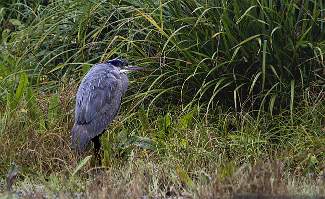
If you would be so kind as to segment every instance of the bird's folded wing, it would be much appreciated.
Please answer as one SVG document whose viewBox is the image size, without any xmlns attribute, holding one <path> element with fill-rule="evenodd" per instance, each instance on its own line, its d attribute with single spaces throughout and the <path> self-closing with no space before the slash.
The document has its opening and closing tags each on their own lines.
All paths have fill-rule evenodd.
<svg viewBox="0 0 325 199">
<path fill-rule="evenodd" d="M 77 123 L 82 124 L 90 123 L 100 112 L 105 105 L 110 103 L 115 96 L 119 95 L 119 80 L 112 76 L 109 78 L 104 79 L 98 78 L 92 81 L 88 86 L 81 89 L 79 94 L 77 97 L 76 111 L 76 115 Z"/>
</svg>

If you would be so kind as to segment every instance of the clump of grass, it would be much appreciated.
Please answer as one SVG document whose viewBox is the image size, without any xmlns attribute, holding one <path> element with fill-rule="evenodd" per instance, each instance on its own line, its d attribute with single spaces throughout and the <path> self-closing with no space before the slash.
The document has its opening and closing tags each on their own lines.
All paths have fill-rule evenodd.
<svg viewBox="0 0 325 199">
<path fill-rule="evenodd" d="M 84 3 L 77 1 L 56 1 L 46 6 L 35 6 L 29 5 L 35 16 L 25 22 L 27 27 L 20 30 L 11 32 L 9 37 L 4 40 L 8 46 L 8 50 L 18 57 L 18 69 L 32 69 L 35 81 L 39 83 L 41 76 L 51 81 L 62 81 L 60 77 L 75 77 L 80 75 L 81 69 L 88 66 L 83 63 L 94 63 L 116 56 L 126 57 L 133 62 L 154 69 L 151 74 L 138 80 L 142 87 L 141 94 L 132 95 L 132 99 L 137 98 L 150 102 L 149 107 L 170 103 L 188 105 L 197 102 L 208 110 L 214 110 L 218 103 L 240 110 L 239 108 L 269 110 L 276 113 L 284 109 L 292 109 L 295 101 L 299 101 L 304 90 L 314 81 L 322 81 L 322 74 L 324 49 L 323 4 L 319 2 L 302 3 L 291 1 L 275 2 L 267 1 L 223 2 L 193 1 L 173 1 L 163 2 L 147 1 L 142 4 L 132 1 L 104 3 L 100 1 Z M 37 63 L 37 66 L 24 63 Z M 18 20 L 21 14 L 16 13 Z M 14 3 L 12 7 L 19 6 Z"/>
<path fill-rule="evenodd" d="M 125 165 L 118 168 L 111 167 L 105 171 L 96 171 L 101 174 L 87 181 L 77 178 L 65 177 L 61 175 L 50 176 L 47 180 L 41 180 L 31 181 L 27 179 L 19 184 L 19 194 L 25 197 L 57 197 L 74 198 L 78 196 L 84 198 L 124 198 L 155 197 L 164 198 L 168 197 L 207 198 L 230 198 L 235 195 L 251 193 L 251 196 L 260 195 L 264 195 L 268 196 L 281 195 L 285 196 L 292 195 L 319 196 L 325 192 L 323 188 L 324 182 L 320 179 L 316 180 L 306 177 L 289 176 L 284 170 L 282 162 L 269 160 L 262 163 L 251 164 L 247 164 L 234 168 L 232 173 L 230 173 L 226 176 L 222 175 L 224 168 L 220 167 L 216 168 L 213 174 L 205 172 L 203 168 L 195 173 L 190 173 L 184 170 L 178 171 L 182 168 L 175 168 L 173 161 L 165 161 L 161 164 L 157 164 L 151 160 L 132 159 L 132 161 L 128 161 Z M 193 179 L 189 183 L 189 175 Z"/>
<path fill-rule="evenodd" d="M 37 102 L 45 103 L 43 112 L 46 124 L 55 126 L 46 126 L 38 130 L 39 124 L 32 120 L 25 120 L 23 125 L 19 121 L 25 116 L 25 112 L 16 112 L 15 120 L 8 120 L 7 128 L 11 129 L 0 137 L 1 163 L 0 168 L 2 179 L 6 175 L 10 162 L 14 160 L 20 167 L 20 175 L 15 190 L 21 190 L 26 185 L 25 194 L 34 194 L 39 192 L 29 184 L 40 184 L 41 194 L 57 194 L 61 192 L 81 192 L 91 197 L 99 193 L 98 197 L 111 196 L 130 197 L 143 195 L 165 197 L 169 195 L 213 197 L 220 195 L 230 196 L 235 193 L 246 192 L 274 194 L 292 193 L 299 194 L 322 194 L 321 186 L 323 171 L 324 154 L 322 149 L 324 141 L 324 134 L 321 130 L 321 123 L 324 119 L 324 105 L 321 100 L 306 101 L 304 114 L 297 113 L 292 124 L 291 118 L 287 114 L 275 116 L 263 113 L 259 121 L 248 113 L 234 114 L 218 114 L 207 119 L 213 123 L 205 124 L 204 114 L 194 110 L 190 112 L 181 114 L 178 107 L 171 108 L 169 113 L 157 112 L 153 115 L 146 115 L 145 111 L 141 110 L 132 114 L 128 113 L 128 105 L 124 104 L 121 114 L 102 138 L 105 156 L 103 162 L 103 170 L 93 169 L 90 160 L 82 165 L 81 169 L 76 170 L 80 162 L 70 148 L 70 130 L 73 123 L 69 111 L 65 114 L 60 114 L 54 121 L 46 116 L 51 111 L 50 104 L 53 99 L 52 95 L 42 97 L 36 96 Z M 69 110 L 73 108 L 71 87 L 64 87 L 58 95 L 61 100 L 58 110 Z M 20 103 L 18 110 L 25 104 Z M 25 106 L 28 115 L 30 110 Z M 292 182 L 300 182 L 294 186 Z"/>
</svg>

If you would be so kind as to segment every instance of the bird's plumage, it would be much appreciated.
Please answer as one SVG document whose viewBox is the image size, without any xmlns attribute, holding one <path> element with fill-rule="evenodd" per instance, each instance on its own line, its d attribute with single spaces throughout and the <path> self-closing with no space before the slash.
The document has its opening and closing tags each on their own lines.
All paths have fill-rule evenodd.
<svg viewBox="0 0 325 199">
<path fill-rule="evenodd" d="M 75 123 L 72 130 L 72 147 L 80 152 L 84 151 L 90 140 L 99 135 L 104 131 L 108 124 L 112 122 L 119 110 L 122 96 L 125 94 L 128 86 L 128 79 L 126 74 L 120 71 L 121 70 L 120 66 L 113 65 L 114 62 L 106 62 L 108 63 L 95 64 L 86 75 L 83 79 L 78 89 L 76 98 L 75 113 Z"/>
</svg>

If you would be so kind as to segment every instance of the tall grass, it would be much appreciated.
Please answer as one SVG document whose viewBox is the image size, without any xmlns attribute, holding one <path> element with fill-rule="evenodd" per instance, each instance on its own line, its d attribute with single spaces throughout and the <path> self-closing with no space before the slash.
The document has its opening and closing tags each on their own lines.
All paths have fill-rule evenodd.
<svg viewBox="0 0 325 199">
<path fill-rule="evenodd" d="M 135 1 L 108 2 L 94 1 L 86 3 L 78 1 L 55 1 L 47 6 L 28 4 L 23 6 L 30 8 L 23 13 L 14 11 L 21 7 L 21 3 L 12 4 L 9 10 L 16 15 L 22 27 L 10 21 L 10 14 L 2 23 L 9 23 L 16 29 L 9 32 L 9 37 L 3 39 L 12 55 L 18 59 L 16 66 L 22 70 L 29 70 L 32 81 L 38 84 L 55 84 L 59 81 L 65 81 L 69 78 L 82 76 L 82 71 L 87 70 L 88 64 L 102 61 L 117 56 L 125 57 L 135 64 L 146 66 L 153 71 L 144 78 L 137 79 L 137 84 L 141 86 L 141 94 L 132 95 L 130 99 L 149 100 L 150 105 L 177 103 L 186 106 L 197 102 L 207 110 L 214 109 L 219 104 L 234 107 L 237 111 L 241 108 L 267 110 L 291 108 L 311 82 L 322 79 L 321 70 L 324 66 L 324 42 L 325 36 L 323 24 L 324 5 L 319 1 L 302 3 L 294 1 L 199 1 L 176 1 L 146 1 L 142 4 Z"/>
</svg>

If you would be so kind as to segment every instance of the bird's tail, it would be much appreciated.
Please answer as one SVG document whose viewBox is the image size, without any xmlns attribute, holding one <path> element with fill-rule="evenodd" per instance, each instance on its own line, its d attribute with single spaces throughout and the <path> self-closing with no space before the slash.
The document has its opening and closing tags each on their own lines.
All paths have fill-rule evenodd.
<svg viewBox="0 0 325 199">
<path fill-rule="evenodd" d="M 88 144 L 91 139 L 89 138 L 88 131 L 85 125 L 74 124 L 74 125 L 72 129 L 72 148 L 75 149 L 78 153 L 82 153 L 86 148 Z"/>
</svg>

